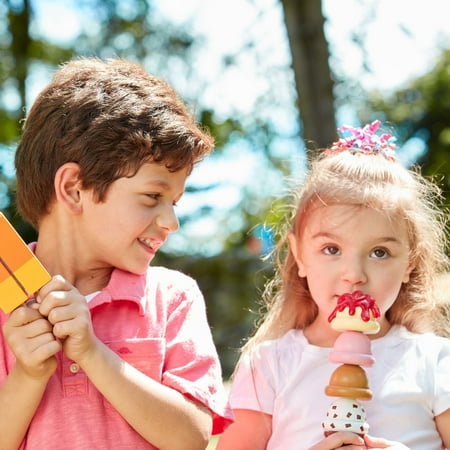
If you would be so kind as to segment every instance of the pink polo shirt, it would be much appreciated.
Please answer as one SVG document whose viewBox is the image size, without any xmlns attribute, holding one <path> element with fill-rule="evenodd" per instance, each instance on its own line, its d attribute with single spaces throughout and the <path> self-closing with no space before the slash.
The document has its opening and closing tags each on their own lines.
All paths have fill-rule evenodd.
<svg viewBox="0 0 450 450">
<path fill-rule="evenodd" d="M 203 404 L 213 412 L 213 434 L 221 433 L 231 420 L 231 415 L 223 388 L 220 365 L 207 320 L 203 297 L 195 281 L 182 273 L 159 267 L 150 267 L 146 275 L 138 276 L 115 268 L 108 285 L 89 302 L 95 334 L 124 360 L 152 378 Z M 69 360 L 61 351 L 58 356 L 58 368 L 51 378 L 22 445 L 20 449 L 97 449 L 151 449 L 155 448 L 134 431 L 99 392 L 75 362 Z M 14 365 L 15 359 L 0 334 L 0 385 Z M 166 433 L 176 433 L 178 427 L 175 423 Z M 6 317 L 0 310 L 0 324 L 4 323 Z"/>
</svg>

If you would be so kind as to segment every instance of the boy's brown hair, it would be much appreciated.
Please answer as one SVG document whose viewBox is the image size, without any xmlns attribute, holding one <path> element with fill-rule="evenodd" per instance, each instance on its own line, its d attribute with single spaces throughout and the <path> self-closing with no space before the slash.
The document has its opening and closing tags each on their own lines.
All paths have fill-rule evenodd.
<svg viewBox="0 0 450 450">
<path fill-rule="evenodd" d="M 40 217 L 47 214 L 54 199 L 54 176 L 59 167 L 68 162 L 75 162 L 81 166 L 80 177 L 84 188 L 92 188 L 99 202 L 104 200 L 109 185 L 118 178 L 135 174 L 143 163 L 152 162 L 165 165 L 172 172 L 185 168 L 190 172 L 195 164 L 213 149 L 213 138 L 205 131 L 201 130 L 176 93 L 166 82 L 145 72 L 141 66 L 121 59 L 112 59 L 105 61 L 95 58 L 80 58 L 66 63 L 55 73 L 51 82 L 38 96 L 24 122 L 22 138 L 16 151 L 15 161 L 17 181 L 17 207 L 22 216 L 38 229 Z"/>
</svg>

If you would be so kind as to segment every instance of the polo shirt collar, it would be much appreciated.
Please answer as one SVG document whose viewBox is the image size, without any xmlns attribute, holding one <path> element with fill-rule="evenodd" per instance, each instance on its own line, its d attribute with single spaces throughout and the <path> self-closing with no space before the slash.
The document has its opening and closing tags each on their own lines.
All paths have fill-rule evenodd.
<svg viewBox="0 0 450 450">
<path fill-rule="evenodd" d="M 90 308 L 94 308 L 94 307 L 104 303 L 108 303 L 114 301 L 130 301 L 136 303 L 139 307 L 140 315 L 145 315 L 145 303 L 144 298 L 146 279 L 146 274 L 138 275 L 115 268 L 112 272 L 108 285 L 99 292 L 90 302 Z"/>
<path fill-rule="evenodd" d="M 118 300 L 124 301 L 130 301 L 136 303 L 139 307 L 139 311 L 141 315 L 144 315 L 146 311 L 144 298 L 146 279 L 146 274 L 138 275 L 115 268 L 112 272 L 110 279 L 106 287 L 101 290 L 89 303 L 90 309 L 103 303 L 107 303 Z M 36 241 L 28 244 L 29 247 L 34 253 L 37 245 Z"/>
</svg>

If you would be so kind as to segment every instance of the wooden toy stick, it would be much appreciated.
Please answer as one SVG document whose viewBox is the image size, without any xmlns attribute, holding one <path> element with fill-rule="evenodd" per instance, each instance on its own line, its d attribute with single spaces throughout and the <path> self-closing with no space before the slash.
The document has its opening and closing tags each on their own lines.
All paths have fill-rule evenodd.
<svg viewBox="0 0 450 450">
<path fill-rule="evenodd" d="M 0 262 L 9 274 L 17 284 L 22 291 L 27 295 L 28 298 L 29 294 L 25 289 L 25 288 L 22 284 L 17 278 L 14 273 L 9 267 L 2 257 L 0 257 Z"/>
<path fill-rule="evenodd" d="M 27 300 L 46 283 L 52 278 L 2 213 L 0 214 L 0 307 L 6 313 L 8 313 Z"/>
</svg>

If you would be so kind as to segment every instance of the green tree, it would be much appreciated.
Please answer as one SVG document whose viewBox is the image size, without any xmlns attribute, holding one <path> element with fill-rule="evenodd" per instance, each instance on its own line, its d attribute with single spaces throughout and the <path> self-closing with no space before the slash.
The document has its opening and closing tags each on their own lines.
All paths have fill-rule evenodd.
<svg viewBox="0 0 450 450">
<path fill-rule="evenodd" d="M 329 64 L 330 53 L 324 31 L 325 20 L 322 11 L 322 2 L 315 0 L 281 0 L 284 12 L 285 21 L 292 58 L 292 67 L 294 71 L 299 115 L 302 125 L 302 136 L 308 144 L 311 140 L 312 147 L 324 148 L 336 139 L 336 129 L 334 97 L 333 89 L 334 85 Z"/>
<path fill-rule="evenodd" d="M 444 50 L 432 71 L 410 82 L 408 86 L 387 97 L 380 92 L 371 93 L 370 110 L 382 112 L 386 120 L 396 125 L 401 135 L 401 141 L 405 142 L 414 137 L 423 141 L 425 150 L 419 157 L 417 162 L 422 168 L 424 174 L 440 180 L 446 199 L 446 204 L 450 205 L 450 85 L 448 81 L 450 69 L 450 50 Z"/>
</svg>

